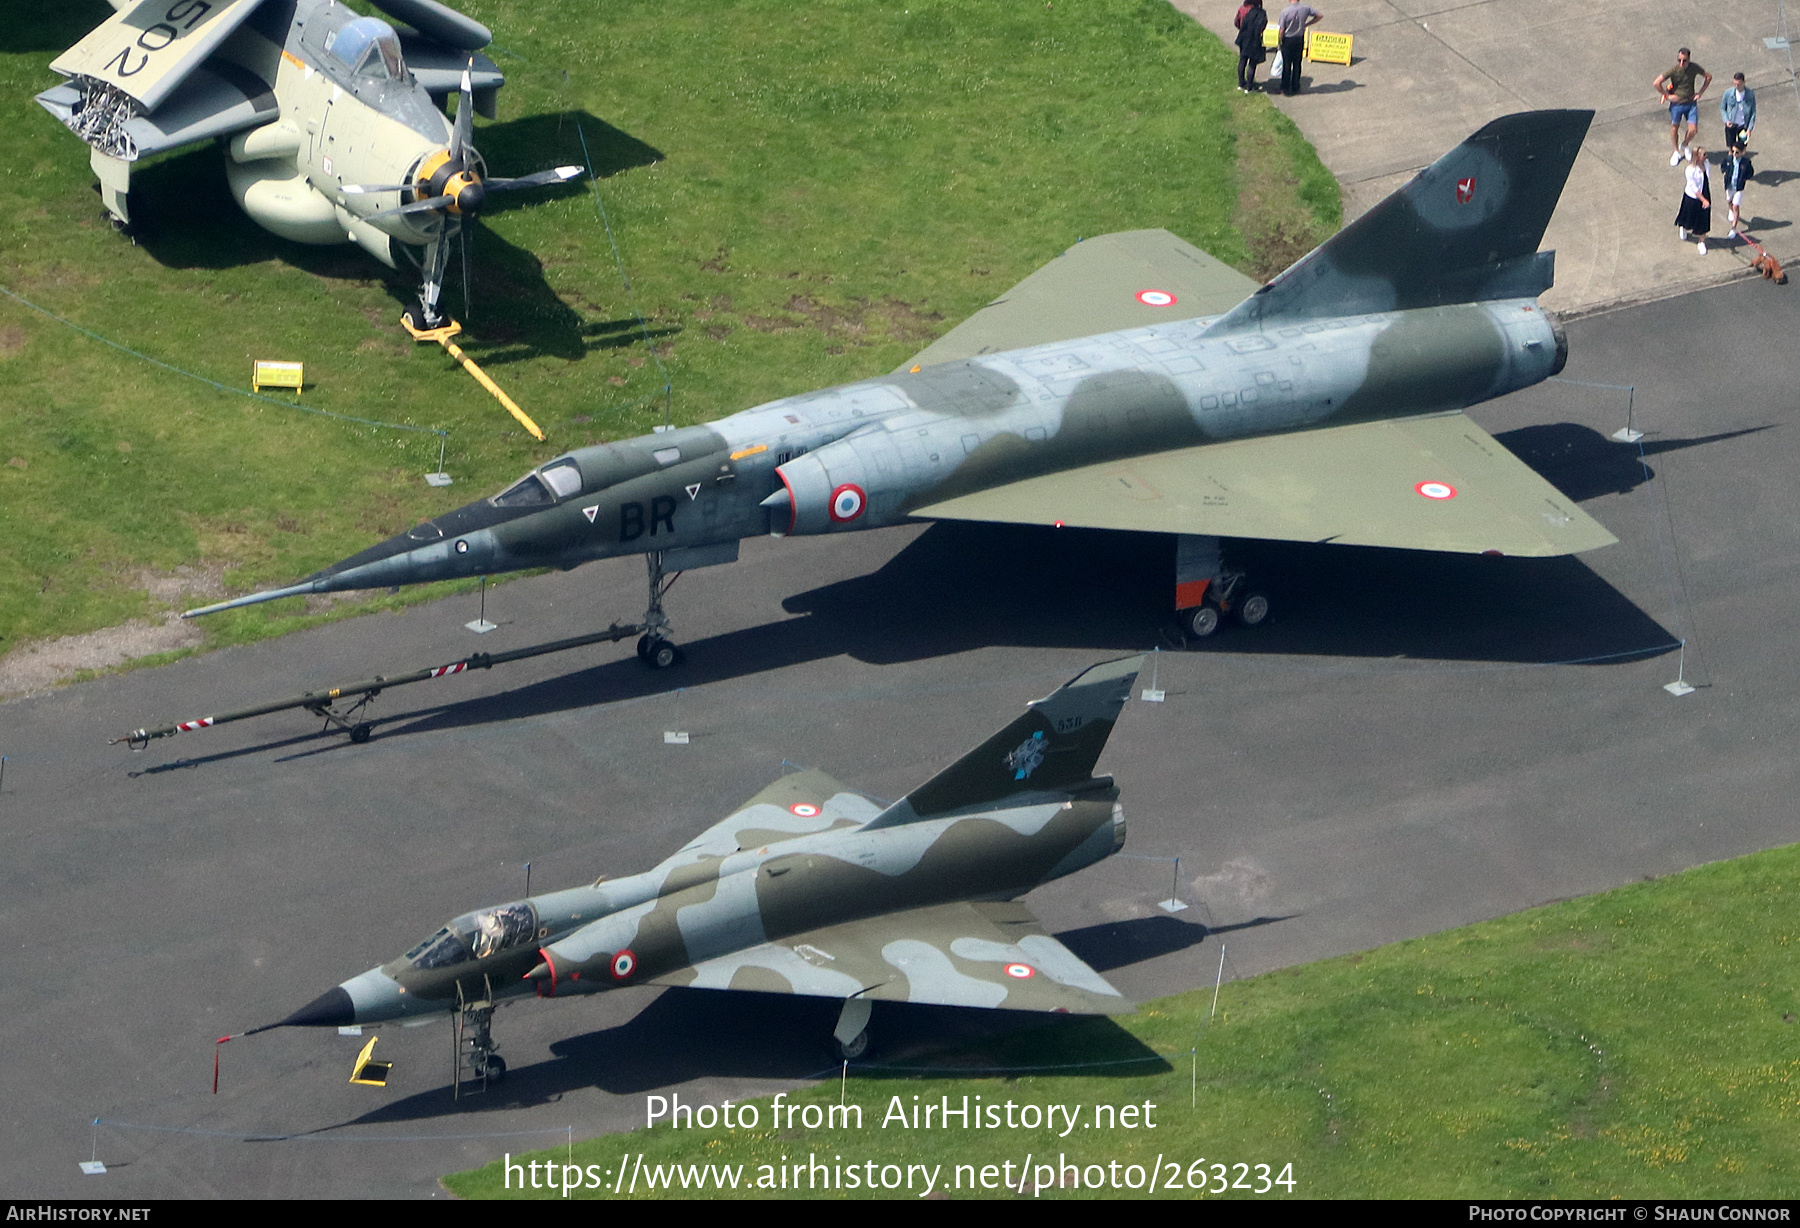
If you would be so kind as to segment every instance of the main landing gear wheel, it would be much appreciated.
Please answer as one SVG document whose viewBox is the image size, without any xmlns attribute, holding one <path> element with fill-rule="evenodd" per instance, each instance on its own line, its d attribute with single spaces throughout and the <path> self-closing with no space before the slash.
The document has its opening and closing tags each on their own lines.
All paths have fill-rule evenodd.
<svg viewBox="0 0 1800 1228">
<path fill-rule="evenodd" d="M 504 1080 L 507 1069 L 504 1059 L 499 1054 L 489 1053 L 475 1071 L 476 1076 L 484 1079 L 486 1083 L 490 1085 L 499 1083 Z"/>
<path fill-rule="evenodd" d="M 355 725 L 350 731 L 349 736 L 352 743 L 359 744 L 368 743 L 372 734 L 372 725 L 366 722 Z"/>
<path fill-rule="evenodd" d="M 844 1060 L 858 1060 L 868 1052 L 871 1042 L 871 1035 L 869 1029 L 865 1028 L 849 1041 L 839 1043 L 838 1050 Z"/>
<path fill-rule="evenodd" d="M 1262 625 L 1268 620 L 1271 608 L 1268 596 L 1263 592 L 1253 590 L 1237 600 L 1234 610 L 1237 621 L 1245 627 L 1254 627 Z"/>
<path fill-rule="evenodd" d="M 1210 636 L 1218 630 L 1221 620 L 1219 608 L 1206 603 L 1182 614 L 1183 630 L 1192 638 L 1198 639 Z"/>
</svg>

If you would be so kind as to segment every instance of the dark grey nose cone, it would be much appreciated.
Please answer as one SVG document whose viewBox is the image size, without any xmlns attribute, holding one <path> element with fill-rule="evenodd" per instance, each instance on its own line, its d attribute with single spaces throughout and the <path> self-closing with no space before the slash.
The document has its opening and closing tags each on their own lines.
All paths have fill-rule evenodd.
<svg viewBox="0 0 1800 1228">
<path fill-rule="evenodd" d="M 274 1026 L 344 1026 L 355 1023 L 355 1008 L 349 994 L 341 986 L 330 989 Z"/>
</svg>

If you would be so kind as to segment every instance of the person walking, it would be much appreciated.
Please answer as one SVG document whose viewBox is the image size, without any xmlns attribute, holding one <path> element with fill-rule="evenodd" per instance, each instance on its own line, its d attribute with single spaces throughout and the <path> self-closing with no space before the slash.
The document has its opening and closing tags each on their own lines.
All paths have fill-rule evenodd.
<svg viewBox="0 0 1800 1228">
<path fill-rule="evenodd" d="M 1300 0 L 1292 0 L 1279 15 L 1278 24 L 1282 73 L 1281 92 L 1288 97 L 1300 93 L 1300 68 L 1304 47 L 1304 35 L 1306 28 L 1322 20 L 1322 14 Z"/>
<path fill-rule="evenodd" d="M 1744 73 L 1734 73 L 1732 87 L 1726 90 L 1721 98 L 1720 111 L 1725 130 L 1727 149 L 1747 148 L 1748 139 L 1756 121 L 1756 104 L 1754 92 L 1746 87 Z"/>
<path fill-rule="evenodd" d="M 1261 0 L 1247 0 L 1237 18 L 1238 32 L 1236 41 L 1239 53 L 1238 66 L 1238 89 L 1246 94 L 1257 90 L 1256 69 L 1265 61 L 1264 33 L 1268 24 L 1268 17 Z"/>
<path fill-rule="evenodd" d="M 1712 81 L 1711 74 L 1692 61 L 1690 49 L 1679 48 L 1675 67 L 1657 76 L 1651 83 L 1669 108 L 1672 149 L 1669 166 L 1680 166 L 1686 156 L 1686 148 L 1697 135 L 1698 100 Z"/>
<path fill-rule="evenodd" d="M 1684 172 L 1686 183 L 1681 205 L 1676 221 L 1680 239 L 1685 242 L 1691 232 L 1698 240 L 1697 253 L 1703 256 L 1707 250 L 1706 237 L 1710 231 L 1710 215 L 1711 205 L 1704 149 L 1696 146 L 1689 151 L 1689 160 Z"/>
<path fill-rule="evenodd" d="M 1756 172 L 1744 146 L 1740 143 L 1729 148 L 1721 166 L 1722 187 L 1728 204 L 1728 235 L 1735 237 L 1741 232 L 1741 205 L 1745 187 Z"/>
</svg>

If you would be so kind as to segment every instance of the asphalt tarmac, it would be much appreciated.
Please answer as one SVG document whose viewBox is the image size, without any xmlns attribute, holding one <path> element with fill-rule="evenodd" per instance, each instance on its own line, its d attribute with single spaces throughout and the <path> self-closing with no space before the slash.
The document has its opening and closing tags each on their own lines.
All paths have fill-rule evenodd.
<svg viewBox="0 0 1800 1228">
<path fill-rule="evenodd" d="M 838 537 L 746 542 L 741 563 L 687 574 L 669 596 L 687 664 L 656 675 L 610 644 L 394 690 L 376 700 L 374 740 L 355 746 L 296 712 L 178 736 L 133 755 L 109 737 L 302 689 L 577 634 L 639 613 L 642 563 L 624 559 L 490 589 L 491 635 L 469 634 L 473 595 L 91 682 L 0 707 L 6 857 L 0 867 L 0 1007 L 10 1022 L 0 1072 L 0 1185 L 10 1197 L 443 1196 L 437 1177 L 501 1155 L 639 1124 L 651 1092 L 714 1101 L 788 1088 L 829 1064 L 830 1003 L 767 996 L 645 989 L 504 1008 L 496 1032 L 512 1072 L 497 1092 L 452 1104 L 448 1024 L 382 1029 L 378 1055 L 397 1064 L 386 1090 L 346 1083 L 358 1038 L 285 1029 L 223 1045 L 219 1093 L 211 1094 L 214 1038 L 273 1020 L 480 905 L 541 891 L 645 869 L 795 763 L 889 799 L 902 794 L 1089 663 L 1175 641 L 1166 610 L 1173 544 L 1153 537 L 945 524 Z M 1211 983 L 1224 945 L 1229 975 L 1247 975 L 1415 936 L 1797 839 L 1793 716 L 1800 690 L 1800 519 L 1790 338 L 1800 334 L 1800 291 L 1754 281 L 1575 322 L 1565 379 L 1478 408 L 1473 416 L 1577 499 L 1622 541 L 1581 559 L 1534 561 L 1252 542 L 1234 553 L 1276 596 L 1274 623 L 1154 659 L 1165 702 L 1129 704 L 1100 765 L 1122 784 L 1130 852 L 1030 896 L 1046 924 L 1138 1000 Z M 881 1004 L 872 1025 L 889 1053 L 916 1053 L 1015 1019 Z M 1644 450 L 1607 438 L 1625 422 L 1627 393 L 1574 382 L 1630 386 Z M 1186 912 L 1159 910 L 1175 879 L 1174 857 Z M 1680 672 L 1700 689 L 1679 698 L 1662 689 Z M 95 1146 L 108 1174 L 79 1173 Z"/>
</svg>

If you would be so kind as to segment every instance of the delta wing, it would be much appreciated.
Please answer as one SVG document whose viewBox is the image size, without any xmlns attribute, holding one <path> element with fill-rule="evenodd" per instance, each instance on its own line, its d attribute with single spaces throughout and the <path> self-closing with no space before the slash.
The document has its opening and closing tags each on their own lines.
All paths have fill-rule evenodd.
<svg viewBox="0 0 1800 1228">
<path fill-rule="evenodd" d="M 1096 971 L 1049 934 L 1022 903 L 946 903 L 817 929 L 695 964 L 654 979 L 658 984 L 842 998 L 853 997 L 929 1004 L 1081 1014 L 1129 1014 L 1136 1009 Z"/>
<path fill-rule="evenodd" d="M 877 816 L 881 807 L 850 791 L 822 771 L 810 770 L 787 774 L 768 786 L 723 820 L 706 830 L 669 859 L 673 862 L 685 862 L 700 857 L 722 857 L 817 832 L 858 827 Z"/>
<path fill-rule="evenodd" d="M 1616 538 L 1463 414 L 1458 412 L 1202 445 L 1035 477 L 919 508 L 915 515 L 926 517 L 1392 547 L 1541 557 L 1570 554 L 1612 544 Z"/>
<path fill-rule="evenodd" d="M 1078 242 L 951 330 L 898 369 L 904 371 L 995 353 L 1184 319 L 1224 314 L 1261 285 L 1164 229 L 1107 234 Z"/>
</svg>

